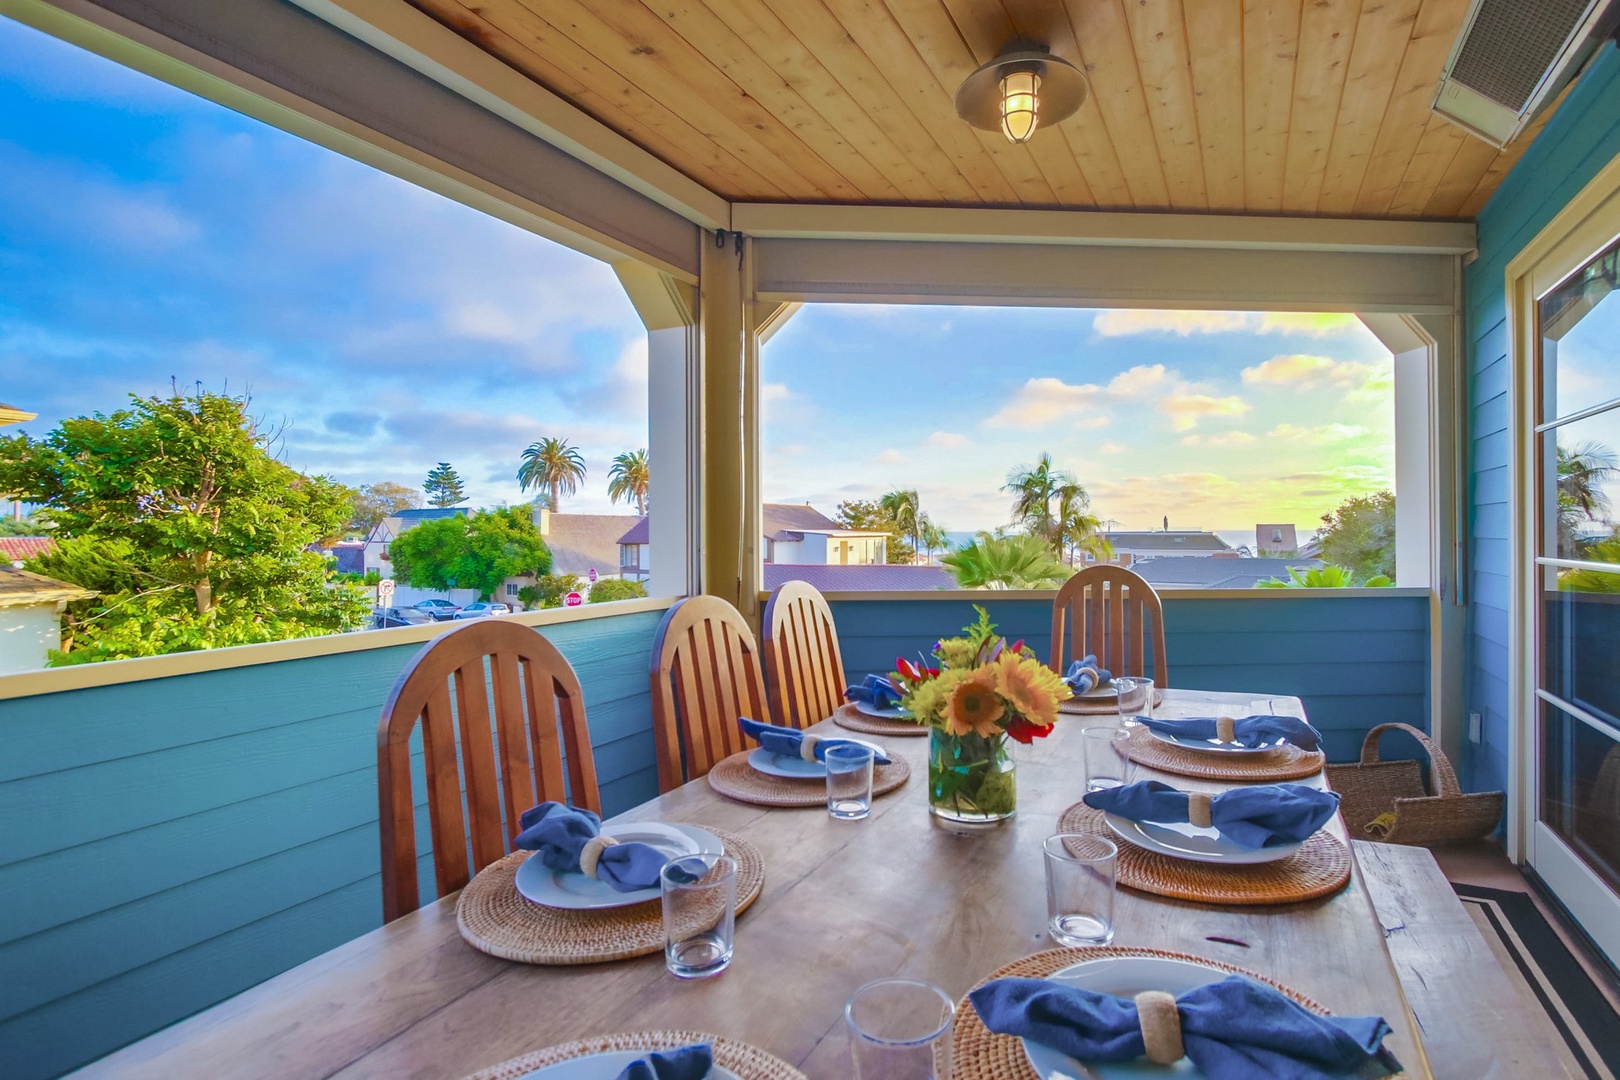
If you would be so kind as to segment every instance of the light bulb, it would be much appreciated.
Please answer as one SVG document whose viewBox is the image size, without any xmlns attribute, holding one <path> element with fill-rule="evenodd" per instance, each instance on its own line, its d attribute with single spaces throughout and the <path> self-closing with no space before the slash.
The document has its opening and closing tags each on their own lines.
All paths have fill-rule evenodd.
<svg viewBox="0 0 1620 1080">
<path fill-rule="evenodd" d="M 1003 77 L 1000 83 L 1002 131 L 1009 140 L 1015 143 L 1027 142 L 1037 129 L 1038 94 L 1041 78 L 1032 71 L 1015 71 Z"/>
</svg>

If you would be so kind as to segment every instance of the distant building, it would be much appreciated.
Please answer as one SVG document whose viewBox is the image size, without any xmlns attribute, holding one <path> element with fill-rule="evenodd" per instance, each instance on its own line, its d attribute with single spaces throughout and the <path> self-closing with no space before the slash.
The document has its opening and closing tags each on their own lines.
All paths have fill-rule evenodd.
<svg viewBox="0 0 1620 1080">
<path fill-rule="evenodd" d="M 308 549 L 333 559 L 335 573 L 350 573 L 362 575 L 366 572 L 365 563 L 366 541 L 345 541 L 326 546 L 313 546 Z"/>
<path fill-rule="evenodd" d="M 384 578 L 392 578 L 391 561 L 389 546 L 398 536 L 424 521 L 441 519 L 458 515 L 469 516 L 472 511 L 466 507 L 449 507 L 445 508 L 410 508 L 398 510 L 382 519 L 371 531 L 364 544 L 363 572 L 376 571 Z"/>
<path fill-rule="evenodd" d="M 50 651 L 61 649 L 61 614 L 67 601 L 87 599 L 96 595 L 93 591 L 5 565 L 0 565 L 0 676 L 44 669 Z"/>
<path fill-rule="evenodd" d="M 1296 529 L 1293 524 L 1258 524 L 1256 528 L 1256 554 L 1261 557 L 1299 551 Z"/>
<path fill-rule="evenodd" d="M 763 567 L 764 587 L 771 591 L 788 581 L 804 581 L 823 592 L 872 591 L 925 591 L 958 588 L 955 578 L 948 569 L 940 566 L 899 564 L 859 565 L 767 564 Z"/>
<path fill-rule="evenodd" d="M 0 565 L 11 565 L 20 568 L 24 562 L 46 554 L 53 550 L 55 545 L 53 537 L 30 536 L 28 537 L 0 537 Z"/>
<path fill-rule="evenodd" d="M 847 529 L 807 504 L 766 504 L 762 506 L 762 554 L 765 565 L 883 566 L 887 564 L 887 543 L 890 535 L 887 531 Z M 627 578 L 645 580 L 650 571 L 650 532 L 647 518 L 643 517 L 618 538 L 620 574 Z"/>
<path fill-rule="evenodd" d="M 1300 558 L 1213 558 L 1194 556 L 1173 556 L 1150 559 L 1131 568 L 1159 592 L 1194 589 L 1253 589 L 1257 582 L 1273 578 L 1287 580 L 1290 566 L 1303 570 L 1323 566 L 1320 560 Z"/>
<path fill-rule="evenodd" d="M 1212 557 L 1235 558 L 1240 554 L 1215 533 L 1195 530 L 1176 530 L 1178 531 L 1106 532 L 1101 534 L 1112 546 L 1116 564 L 1131 567 L 1146 560 L 1170 557 Z M 1085 562 L 1095 561 L 1088 555 Z"/>
</svg>

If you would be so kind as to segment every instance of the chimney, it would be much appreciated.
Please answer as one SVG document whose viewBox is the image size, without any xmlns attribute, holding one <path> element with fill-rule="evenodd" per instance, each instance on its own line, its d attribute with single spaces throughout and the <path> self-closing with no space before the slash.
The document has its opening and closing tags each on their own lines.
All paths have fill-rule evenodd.
<svg viewBox="0 0 1620 1080">
<path fill-rule="evenodd" d="M 540 506 L 536 506 L 533 513 L 533 521 L 538 531 L 543 538 L 549 536 L 550 520 L 551 511 L 547 508 Z"/>
</svg>

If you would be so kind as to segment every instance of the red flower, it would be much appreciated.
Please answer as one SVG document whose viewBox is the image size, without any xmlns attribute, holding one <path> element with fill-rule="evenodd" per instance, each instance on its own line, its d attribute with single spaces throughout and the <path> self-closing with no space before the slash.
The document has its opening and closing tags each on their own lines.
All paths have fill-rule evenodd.
<svg viewBox="0 0 1620 1080">
<path fill-rule="evenodd" d="M 926 679 L 938 676 L 940 669 L 920 667 L 903 657 L 897 657 L 896 664 L 897 671 L 905 680 L 914 685 L 918 684 Z"/>
<path fill-rule="evenodd" d="M 1017 742 L 1028 745 L 1032 743 L 1034 738 L 1043 738 L 1050 734 L 1052 729 L 1034 724 L 1023 718 L 1019 717 L 1012 720 L 1006 728 L 1007 734 Z"/>
</svg>

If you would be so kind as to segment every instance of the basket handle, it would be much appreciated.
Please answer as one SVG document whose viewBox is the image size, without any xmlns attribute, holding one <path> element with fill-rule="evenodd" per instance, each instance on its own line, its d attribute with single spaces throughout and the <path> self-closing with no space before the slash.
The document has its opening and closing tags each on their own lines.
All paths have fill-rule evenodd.
<svg viewBox="0 0 1620 1080">
<path fill-rule="evenodd" d="M 1386 730 L 1401 730 L 1414 737 L 1422 746 L 1429 756 L 1431 765 L 1431 783 L 1435 795 L 1443 797 L 1460 796 L 1462 792 L 1453 768 L 1443 751 L 1422 731 L 1408 724 L 1391 722 L 1379 724 L 1371 729 L 1366 736 L 1361 749 L 1360 762 L 1364 764 L 1378 763 L 1379 759 L 1378 745 L 1380 737 Z"/>
</svg>

